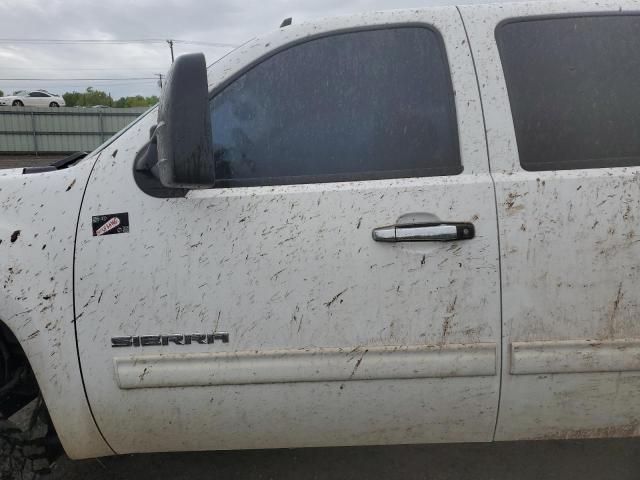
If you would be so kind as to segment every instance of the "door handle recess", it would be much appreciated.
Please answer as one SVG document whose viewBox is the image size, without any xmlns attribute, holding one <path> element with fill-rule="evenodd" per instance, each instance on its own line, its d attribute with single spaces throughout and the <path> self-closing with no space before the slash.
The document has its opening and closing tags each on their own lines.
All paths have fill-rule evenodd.
<svg viewBox="0 0 640 480">
<path fill-rule="evenodd" d="M 382 242 L 405 242 L 428 241 L 453 241 L 471 239 L 475 237 L 475 229 L 473 223 L 457 223 L 444 222 L 440 223 L 408 224 L 387 226 L 376 228 L 372 231 L 372 236 L 375 241 Z"/>
</svg>

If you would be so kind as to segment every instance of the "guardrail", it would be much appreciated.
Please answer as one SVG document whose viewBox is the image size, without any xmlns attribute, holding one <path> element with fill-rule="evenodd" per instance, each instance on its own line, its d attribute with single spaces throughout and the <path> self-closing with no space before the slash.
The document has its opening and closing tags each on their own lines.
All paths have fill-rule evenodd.
<svg viewBox="0 0 640 480">
<path fill-rule="evenodd" d="M 48 108 L 6 107 L 0 107 L 0 154 L 33 154 L 66 153 L 78 151 L 91 151 L 134 120 L 149 108 L 145 107 L 139 108 L 92 108 L 70 107 Z"/>
</svg>

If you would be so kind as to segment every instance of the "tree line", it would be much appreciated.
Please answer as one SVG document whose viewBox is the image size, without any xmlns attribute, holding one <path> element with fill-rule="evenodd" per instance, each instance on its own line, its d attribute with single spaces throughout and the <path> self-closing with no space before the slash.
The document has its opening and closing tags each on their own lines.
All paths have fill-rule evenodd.
<svg viewBox="0 0 640 480">
<path fill-rule="evenodd" d="M 100 90 L 97 90 L 92 87 L 88 87 L 84 92 L 67 92 L 62 95 L 65 101 L 67 107 L 83 107 L 102 106 L 119 108 L 134 107 L 144 107 L 154 105 L 159 101 L 158 97 L 154 95 L 145 97 L 141 95 L 122 97 L 114 100 L 110 94 Z M 0 97 L 4 96 L 4 92 L 0 89 Z"/>
<path fill-rule="evenodd" d="M 159 99 L 155 95 L 146 97 L 141 95 L 122 97 L 115 101 L 110 94 L 100 90 L 97 90 L 92 87 L 88 87 L 85 92 L 67 92 L 62 95 L 65 101 L 67 107 L 90 107 L 98 105 L 109 107 L 121 108 L 130 107 L 144 107 L 153 105 L 157 103 Z"/>
</svg>

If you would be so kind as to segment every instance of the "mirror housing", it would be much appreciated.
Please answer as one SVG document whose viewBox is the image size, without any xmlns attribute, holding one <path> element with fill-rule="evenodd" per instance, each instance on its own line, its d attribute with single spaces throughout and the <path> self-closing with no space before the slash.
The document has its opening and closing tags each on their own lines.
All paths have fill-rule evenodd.
<svg viewBox="0 0 640 480">
<path fill-rule="evenodd" d="M 188 189 L 212 187 L 215 180 L 208 92 L 207 76 L 205 56 L 201 53 L 181 55 L 175 61 L 169 71 L 161 93 L 158 110 L 158 121 L 144 152 L 136 160 L 135 171 L 146 171 L 158 180 L 164 187 L 174 189 Z"/>
</svg>

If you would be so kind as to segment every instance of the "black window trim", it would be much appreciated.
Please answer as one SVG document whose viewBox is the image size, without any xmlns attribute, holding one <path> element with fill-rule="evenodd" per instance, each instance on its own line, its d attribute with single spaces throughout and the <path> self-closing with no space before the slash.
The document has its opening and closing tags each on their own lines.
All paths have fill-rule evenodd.
<svg viewBox="0 0 640 480">
<path fill-rule="evenodd" d="M 562 20 L 578 18 L 617 17 L 640 16 L 640 11 L 634 10 L 620 10 L 612 11 L 607 11 L 567 12 L 555 14 L 542 14 L 526 16 L 512 17 L 501 20 L 496 26 L 494 30 L 494 38 L 497 46 L 500 63 L 503 73 L 503 77 L 509 103 L 508 107 L 512 117 L 511 123 L 515 130 L 515 122 L 513 118 L 513 111 L 511 105 L 511 99 L 507 80 L 509 69 L 504 61 L 501 48 L 506 43 L 499 37 L 499 30 L 503 27 L 510 24 L 550 20 Z M 613 167 L 590 167 L 554 169 L 533 169 L 525 168 L 522 164 L 518 143 L 516 138 L 516 148 L 518 152 L 518 165 L 523 171 L 532 172 L 577 171 L 584 170 L 592 170 L 600 168 L 627 168 L 631 166 L 637 166 L 637 158 L 634 157 L 630 162 L 620 162 L 620 164 Z M 594 159 L 579 159 L 581 160 L 564 161 L 565 164 L 574 163 L 590 164 L 594 162 Z M 548 164 L 554 164 L 557 162 L 538 162 L 539 165 Z M 620 157 L 621 160 L 630 158 L 628 157 Z"/>
<path fill-rule="evenodd" d="M 356 173 L 342 174 L 303 175 L 297 176 L 262 177 L 235 179 L 224 179 L 220 180 L 216 179 L 213 188 L 217 189 L 224 188 L 259 187 L 267 187 L 297 185 L 324 184 L 346 182 L 365 182 L 385 180 L 394 180 L 418 178 L 433 177 L 443 177 L 456 176 L 461 174 L 463 170 L 462 164 L 455 174 L 451 173 L 452 167 L 439 167 L 415 169 L 390 170 L 376 171 L 361 171 Z"/>
<path fill-rule="evenodd" d="M 296 39 L 272 50 L 254 60 L 211 89 L 209 93 L 209 102 L 239 78 L 274 56 L 285 51 L 303 44 L 324 38 L 353 33 L 383 30 L 394 30 L 406 28 L 422 28 L 428 30 L 434 34 L 440 47 L 440 54 L 443 62 L 446 67 L 447 81 L 451 94 L 448 100 L 449 105 L 453 114 L 453 122 L 449 127 L 454 129 L 457 137 L 460 167 L 452 174 L 451 167 L 438 167 L 403 170 L 388 170 L 372 172 L 360 172 L 353 174 L 331 174 L 300 176 L 289 176 L 215 180 L 214 189 L 250 187 L 316 184 L 322 184 L 342 182 L 362 182 L 382 180 L 397 180 L 403 178 L 419 178 L 445 176 L 457 176 L 463 173 L 464 167 L 459 127 L 458 113 L 456 105 L 456 98 L 447 51 L 447 47 L 441 32 L 434 25 L 424 22 L 401 22 L 403 23 L 376 24 L 338 29 L 311 35 Z M 446 168 L 448 173 L 442 173 Z M 400 175 L 391 176 L 395 173 Z"/>
<path fill-rule="evenodd" d="M 554 14 L 542 14 L 526 16 L 512 17 L 504 19 L 499 22 L 494 30 L 495 39 L 497 44 L 502 44 L 498 36 L 498 30 L 503 26 L 507 24 L 546 20 L 558 20 L 576 18 L 589 18 L 598 17 L 621 16 L 636 16 L 640 15 L 640 11 L 636 10 L 624 11 L 626 10 L 618 10 L 614 11 L 599 11 L 577 12 L 570 12 Z"/>
</svg>

